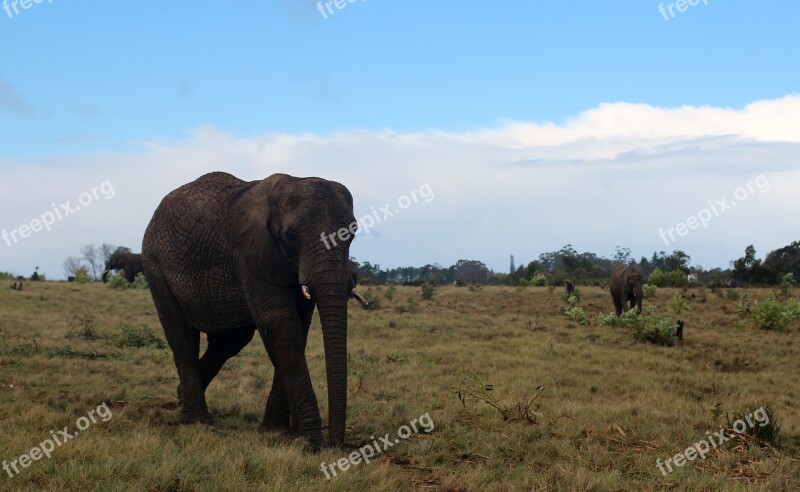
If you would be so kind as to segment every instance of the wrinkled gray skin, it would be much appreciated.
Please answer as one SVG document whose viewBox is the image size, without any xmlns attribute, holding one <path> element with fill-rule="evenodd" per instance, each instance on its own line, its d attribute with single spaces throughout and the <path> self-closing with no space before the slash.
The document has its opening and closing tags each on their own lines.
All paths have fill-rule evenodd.
<svg viewBox="0 0 800 492">
<path fill-rule="evenodd" d="M 112 270 L 124 270 L 124 276 L 128 283 L 133 283 L 136 277 L 139 273 L 143 273 L 142 255 L 131 253 L 115 253 L 111 255 L 106 263 L 102 278 L 103 283 L 107 282 L 108 273 Z"/>
<path fill-rule="evenodd" d="M 323 335 L 328 387 L 330 445 L 339 447 L 344 443 L 347 397 L 347 302 L 355 287 L 354 266 L 348 261 L 351 238 L 327 250 L 319 235 L 335 232 L 354 223 L 352 194 L 341 184 L 317 178 L 297 178 L 279 173 L 261 181 L 245 182 L 231 175 L 219 172 L 208 174 L 170 193 L 159 205 L 147 229 L 143 243 L 144 269 L 164 331 L 173 353 L 180 381 L 178 391 L 182 408 L 179 419 L 182 423 L 211 422 L 204 391 L 228 358 L 240 352 L 258 330 L 275 370 L 272 387 L 267 401 L 261 430 L 282 431 L 307 438 L 315 450 L 323 446 L 320 415 L 304 353 L 314 307 L 319 311 Z M 199 356 L 200 333 L 207 333 L 208 347 L 203 357 Z"/>
<path fill-rule="evenodd" d="M 636 306 L 641 313 L 643 294 L 642 289 L 644 282 L 644 278 L 638 271 L 631 267 L 612 273 L 609 284 L 612 298 L 614 303 L 617 317 L 621 315 L 623 311 L 629 311 L 628 302 L 631 310 Z"/>
</svg>

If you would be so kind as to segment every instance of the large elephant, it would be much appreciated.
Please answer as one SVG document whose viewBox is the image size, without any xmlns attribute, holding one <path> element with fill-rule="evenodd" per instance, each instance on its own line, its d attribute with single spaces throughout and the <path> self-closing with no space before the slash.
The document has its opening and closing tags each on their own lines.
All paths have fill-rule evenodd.
<svg viewBox="0 0 800 492">
<path fill-rule="evenodd" d="M 356 230 L 352 196 L 344 185 L 319 178 L 298 178 L 278 173 L 261 181 L 245 182 L 227 173 L 210 173 L 166 195 L 154 214 L 143 239 L 144 272 L 179 373 L 180 423 L 211 422 L 204 391 L 227 360 L 248 344 L 258 330 L 275 370 L 261 429 L 283 431 L 308 438 L 314 450 L 323 447 L 320 414 L 304 353 L 313 311 L 317 306 L 322 326 L 328 387 L 330 445 L 341 446 L 344 442 L 347 396 L 347 301 L 355 292 L 354 268 L 349 262 L 349 247 Z M 207 333 L 208 347 L 204 355 L 199 357 L 200 333 Z"/>
<path fill-rule="evenodd" d="M 143 268 L 142 255 L 132 253 L 116 252 L 111 255 L 106 263 L 105 268 L 102 274 L 102 279 L 103 283 L 107 282 L 109 272 L 112 270 L 124 270 L 124 276 L 128 283 L 133 283 L 136 277 L 139 273 L 143 273 Z"/>
<path fill-rule="evenodd" d="M 641 273 L 631 267 L 627 267 L 612 274 L 609 285 L 617 316 L 621 315 L 623 311 L 628 311 L 628 303 L 630 303 L 630 309 L 637 307 L 639 312 L 641 312 L 642 306 L 644 278 Z"/>
</svg>

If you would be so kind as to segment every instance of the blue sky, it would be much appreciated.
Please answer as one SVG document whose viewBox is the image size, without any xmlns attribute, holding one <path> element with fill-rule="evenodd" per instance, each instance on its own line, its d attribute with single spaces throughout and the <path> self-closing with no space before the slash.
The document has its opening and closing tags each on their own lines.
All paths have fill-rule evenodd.
<svg viewBox="0 0 800 492">
<path fill-rule="evenodd" d="M 761 254 L 797 239 L 785 222 L 750 238 L 749 218 L 766 227 L 758 214 L 797 209 L 797 200 L 780 192 L 796 178 L 798 142 L 796 103 L 800 73 L 797 62 L 799 3 L 703 0 L 666 21 L 658 9 L 660 2 L 418 1 L 357 0 L 325 19 L 311 0 L 156 2 L 89 2 L 46 0 L 12 16 L 0 12 L 0 181 L 20 206 L 0 212 L 0 228 L 14 229 L 50 207 L 106 180 L 113 181 L 117 198 L 7 249 L 0 242 L 0 270 L 28 271 L 34 253 L 52 276 L 61 276 L 60 262 L 81 244 L 107 242 L 137 246 L 159 196 L 211 169 L 226 170 L 250 180 L 276 172 L 337 178 L 356 192 L 357 209 L 367 211 L 427 182 L 440 192 L 435 200 L 386 223 L 353 249 L 355 256 L 389 266 L 435 262 L 449 264 L 465 256 L 504 271 L 511 253 L 521 262 L 566 244 L 610 256 L 616 244 L 632 247 L 636 256 L 665 248 L 653 231 L 671 226 L 762 172 L 772 177 L 773 191 L 752 200 L 749 211 L 718 218 L 716 237 L 704 227 L 675 244 L 705 266 L 724 266 L 753 242 Z M 644 200 L 655 200 L 661 216 L 650 224 L 645 210 L 634 229 L 610 228 L 585 232 L 607 215 L 626 216 L 621 200 L 602 198 L 628 179 Z M 718 188 L 688 182 L 698 195 L 684 204 L 671 199 L 670 189 L 697 172 Z M 573 197 L 575 213 L 586 220 L 569 227 L 563 217 L 543 218 L 566 193 Z M 499 226 L 511 236 L 499 244 L 480 228 Z M 426 247 L 400 246 L 401 242 L 424 232 Z M 488 182 L 495 197 L 484 204 L 475 203 Z M 453 185 L 453 173 L 474 173 L 475 180 Z M 763 112 L 745 109 L 760 101 L 774 101 Z M 572 137 L 552 137 L 551 128 L 562 128 Z M 663 113 L 664 119 L 647 119 L 650 109 Z M 522 206 L 543 212 L 520 217 Z M 674 112 L 684 107 L 698 110 L 685 117 Z M 512 205 L 521 224 L 505 216 Z M 531 179 L 529 187 L 515 190 L 521 179 Z M 513 193 L 529 193 L 516 204 Z M 150 166 L 149 177 L 135 171 Z"/>
</svg>

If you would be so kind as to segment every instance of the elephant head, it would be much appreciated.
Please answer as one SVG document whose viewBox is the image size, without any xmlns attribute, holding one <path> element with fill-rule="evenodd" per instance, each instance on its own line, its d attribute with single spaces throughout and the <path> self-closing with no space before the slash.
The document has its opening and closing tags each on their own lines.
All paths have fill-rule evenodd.
<svg viewBox="0 0 800 492">
<path fill-rule="evenodd" d="M 641 312 L 642 306 L 644 278 L 641 273 L 631 267 L 615 272 L 611 277 L 609 285 L 617 316 L 621 315 L 623 311 L 637 307 L 639 312 Z"/>
</svg>

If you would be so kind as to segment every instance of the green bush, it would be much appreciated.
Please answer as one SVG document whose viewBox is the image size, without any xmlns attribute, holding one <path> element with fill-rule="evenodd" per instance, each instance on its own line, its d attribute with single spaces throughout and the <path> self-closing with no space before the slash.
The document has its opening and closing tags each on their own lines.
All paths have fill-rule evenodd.
<svg viewBox="0 0 800 492">
<path fill-rule="evenodd" d="M 685 272 L 681 270 L 673 270 L 665 272 L 658 268 L 655 268 L 648 276 L 647 283 L 660 287 L 681 287 L 688 284 L 688 278 Z"/>
<path fill-rule="evenodd" d="M 138 348 L 152 346 L 156 348 L 166 348 L 165 342 L 158 338 L 149 327 L 143 325 L 139 327 L 127 324 L 122 324 L 121 329 L 121 333 L 112 338 L 112 342 L 119 347 L 134 347 Z"/>
<path fill-rule="evenodd" d="M 657 287 L 656 285 L 648 284 L 644 284 L 642 289 L 644 298 L 651 298 L 655 297 L 657 291 Z"/>
<path fill-rule="evenodd" d="M 729 289 L 726 293 L 727 299 L 733 301 L 737 301 L 739 300 L 741 296 L 739 291 L 733 289 Z"/>
<path fill-rule="evenodd" d="M 379 298 L 373 294 L 371 289 L 368 289 L 362 296 L 367 300 L 367 304 L 359 303 L 363 309 L 368 310 L 378 310 L 381 306 Z"/>
<path fill-rule="evenodd" d="M 15 278 L 16 277 L 12 274 L 7 272 L 0 272 L 0 280 L 14 280 Z"/>
<path fill-rule="evenodd" d="M 130 285 L 134 288 L 141 289 L 149 289 L 149 285 L 143 273 L 140 273 L 135 277 L 134 282 Z"/>
<path fill-rule="evenodd" d="M 589 323 L 584 311 L 581 307 L 572 304 L 572 307 L 568 308 L 564 313 L 567 318 L 572 321 L 576 322 L 581 325 L 585 325 Z M 573 299 L 572 297 L 569 299 Z"/>
<path fill-rule="evenodd" d="M 384 294 L 387 300 L 392 301 L 396 290 L 396 288 L 395 284 L 394 284 L 389 285 L 389 286 Z"/>
<path fill-rule="evenodd" d="M 434 292 L 435 287 L 433 285 L 429 284 L 423 284 L 422 287 L 422 299 L 424 300 L 428 300 L 432 299 Z"/>
<path fill-rule="evenodd" d="M 128 289 L 129 285 L 126 280 L 122 274 L 114 273 L 109 273 L 106 284 L 108 288 L 117 289 Z"/>
<path fill-rule="evenodd" d="M 685 298 L 679 294 L 675 294 L 670 300 L 669 305 L 669 310 L 676 315 L 680 315 L 683 311 L 690 311 L 691 309 L 687 304 Z"/>
<path fill-rule="evenodd" d="M 596 318 L 600 324 L 607 326 L 628 328 L 637 326 L 639 313 L 634 309 L 623 313 L 619 318 L 613 313 L 606 315 L 600 315 Z"/>
<path fill-rule="evenodd" d="M 781 438 L 780 434 L 781 428 L 775 410 L 769 405 L 761 405 L 758 409 L 753 412 L 740 412 L 734 413 L 733 418 L 728 420 L 728 427 L 732 428 L 734 423 L 738 420 L 747 423 L 747 416 L 750 416 L 750 420 L 754 424 L 751 426 L 747 424 L 745 433 L 757 439 L 762 442 L 774 447 L 779 447 L 781 443 Z M 760 417 L 760 422 L 757 417 Z"/>
<path fill-rule="evenodd" d="M 75 278 L 75 282 L 83 284 L 91 283 L 93 280 L 88 271 L 88 267 L 84 265 L 75 270 L 74 274 Z"/>
<path fill-rule="evenodd" d="M 636 337 L 641 341 L 664 346 L 674 346 L 675 323 L 670 319 L 655 317 L 653 312 L 650 312 L 651 316 L 640 316 L 638 319 L 638 324 L 636 333 Z"/>
<path fill-rule="evenodd" d="M 773 295 L 763 300 L 754 302 L 750 309 L 750 318 L 756 327 L 763 330 L 774 331 L 783 331 L 794 321 L 800 318 L 800 310 L 796 301 L 789 301 L 783 306 Z"/>
<path fill-rule="evenodd" d="M 529 285 L 534 286 L 545 286 L 547 283 L 547 279 L 545 275 L 540 273 L 538 273 L 532 277 L 529 283 Z"/>
</svg>

